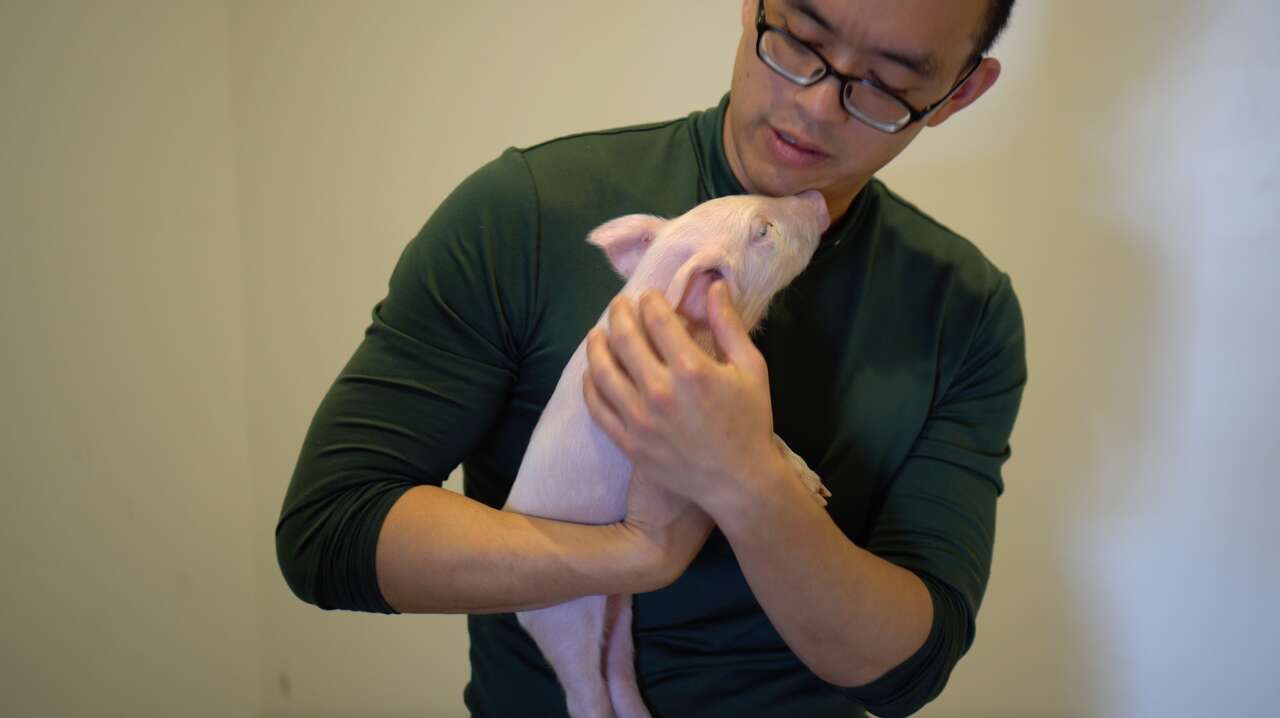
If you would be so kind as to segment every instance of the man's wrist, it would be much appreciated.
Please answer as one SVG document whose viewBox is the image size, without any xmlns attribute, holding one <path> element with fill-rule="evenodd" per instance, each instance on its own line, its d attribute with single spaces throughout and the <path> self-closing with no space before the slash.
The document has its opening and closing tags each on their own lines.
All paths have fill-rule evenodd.
<svg viewBox="0 0 1280 718">
<path fill-rule="evenodd" d="M 660 549 L 639 529 L 624 522 L 599 526 L 601 540 L 599 546 L 602 550 L 596 553 L 602 575 L 610 576 L 608 589 L 601 594 L 643 593 L 659 589 L 670 583 L 665 574 L 665 563 Z"/>
<path fill-rule="evenodd" d="M 781 495 L 797 488 L 787 483 L 800 485 L 798 481 L 791 481 L 791 468 L 783 456 L 770 445 L 757 459 L 746 464 L 732 476 L 723 481 L 717 483 L 717 488 L 708 494 L 702 507 L 727 536 L 737 524 L 752 525 L 763 508 L 778 500 L 788 500 Z"/>
</svg>

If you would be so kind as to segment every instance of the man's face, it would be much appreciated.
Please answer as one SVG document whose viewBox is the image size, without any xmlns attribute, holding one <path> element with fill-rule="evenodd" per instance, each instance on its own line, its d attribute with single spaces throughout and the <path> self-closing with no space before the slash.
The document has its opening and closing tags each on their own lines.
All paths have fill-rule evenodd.
<svg viewBox="0 0 1280 718">
<path fill-rule="evenodd" d="M 902 151 L 926 125 L 922 120 L 895 134 L 886 134 L 855 119 L 842 107 L 840 81 L 829 76 L 809 88 L 794 84 L 765 65 L 757 56 L 755 20 L 758 0 L 742 0 L 743 32 L 736 55 L 724 140 L 730 167 L 748 192 L 779 196 L 816 188 L 826 197 L 833 219 L 841 215 L 871 176 Z M 969 65 L 988 0 L 766 0 L 766 23 L 785 29 L 817 50 L 841 73 L 878 80 L 917 110 L 940 100 Z M 926 124 L 936 125 L 983 93 L 998 76 L 1000 64 L 988 58 L 975 74 Z M 895 56 L 930 60 L 932 68 L 920 73 L 891 58 Z M 797 151 L 782 135 L 815 152 Z"/>
</svg>

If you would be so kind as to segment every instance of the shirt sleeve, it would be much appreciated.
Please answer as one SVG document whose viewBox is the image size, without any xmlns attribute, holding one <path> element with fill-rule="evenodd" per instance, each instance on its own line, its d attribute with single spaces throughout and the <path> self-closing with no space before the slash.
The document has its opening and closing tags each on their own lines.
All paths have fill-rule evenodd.
<svg viewBox="0 0 1280 718">
<path fill-rule="evenodd" d="M 276 527 L 277 559 L 287 583 L 298 597 L 321 608 L 393 613 L 378 588 L 375 564 L 376 543 L 386 514 L 402 493 L 417 485 L 440 485 L 494 423 L 515 378 L 532 304 L 538 238 L 537 206 L 529 172 L 519 151 L 509 150 L 470 176 L 445 200 L 403 251 L 390 277 L 387 296 L 373 307 L 372 319 L 359 346 L 323 398 L 306 433 Z"/>
<path fill-rule="evenodd" d="M 869 685 L 844 689 L 847 695 L 881 718 L 911 715 L 941 693 L 955 665 L 974 641 L 976 616 L 989 578 L 994 538 L 996 500 L 1003 490 L 1001 467 L 1011 454 L 1009 440 L 1027 378 L 1023 317 L 1007 274 L 1000 273 L 981 313 L 957 373 L 930 414 L 909 455 L 891 483 L 866 547 L 870 552 L 918 574 L 930 592 L 935 613 L 930 633 L 922 648 L 903 663 Z"/>
</svg>

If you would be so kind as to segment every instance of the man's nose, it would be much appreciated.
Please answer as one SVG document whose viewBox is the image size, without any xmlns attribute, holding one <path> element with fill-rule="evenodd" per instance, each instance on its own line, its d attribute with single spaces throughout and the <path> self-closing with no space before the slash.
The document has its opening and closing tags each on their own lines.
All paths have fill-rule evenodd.
<svg viewBox="0 0 1280 718">
<path fill-rule="evenodd" d="M 842 92 L 842 81 L 834 76 L 829 75 L 811 86 L 798 88 L 798 100 L 809 118 L 819 122 L 840 123 L 848 119 L 848 114 L 843 105 L 841 96 Z"/>
</svg>

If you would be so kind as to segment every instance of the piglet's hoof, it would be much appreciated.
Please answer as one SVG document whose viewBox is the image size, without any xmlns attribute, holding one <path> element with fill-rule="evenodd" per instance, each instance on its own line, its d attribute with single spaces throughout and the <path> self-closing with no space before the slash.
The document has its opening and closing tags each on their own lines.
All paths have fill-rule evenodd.
<svg viewBox="0 0 1280 718">
<path fill-rule="evenodd" d="M 780 437 L 774 434 L 773 439 L 776 446 L 788 460 L 793 469 L 794 476 L 799 480 L 811 491 L 811 495 L 820 506 L 826 506 L 831 493 L 821 481 L 820 477 L 810 469 L 804 459 L 790 449 Z"/>
</svg>

